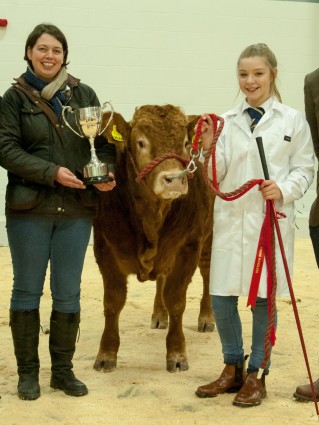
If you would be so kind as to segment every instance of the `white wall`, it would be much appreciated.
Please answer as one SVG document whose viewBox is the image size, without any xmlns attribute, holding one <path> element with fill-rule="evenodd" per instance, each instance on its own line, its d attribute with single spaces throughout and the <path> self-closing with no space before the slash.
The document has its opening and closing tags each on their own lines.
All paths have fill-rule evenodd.
<svg viewBox="0 0 319 425">
<path fill-rule="evenodd" d="M 34 26 L 41 22 L 50 22 L 60 27 L 67 37 L 69 45 L 69 72 L 95 88 L 101 102 L 111 100 L 116 110 L 121 112 L 128 121 L 136 107 L 147 103 L 156 104 L 170 103 L 182 106 L 187 114 L 196 114 L 207 112 L 220 114 L 241 100 L 238 91 L 235 68 L 238 55 L 247 45 L 259 42 L 267 43 L 276 54 L 279 65 L 279 88 L 285 103 L 303 111 L 303 82 L 305 74 L 319 67 L 319 3 L 260 0 L 202 0 L 198 3 L 191 0 L 95 0 L 91 3 L 86 0 L 57 0 L 53 1 L 37 0 L 0 0 L 0 19 L 8 19 L 8 28 L 0 28 L 0 95 L 8 88 L 13 78 L 25 71 L 26 64 L 23 60 L 25 40 Z M 302 234 L 307 227 L 308 210 L 314 196 L 313 188 L 298 205 L 299 210 L 297 224 L 301 229 L 296 232 Z M 6 243 L 4 227 L 4 195 L 6 176 L 3 169 L 0 173 L 0 245 Z"/>
</svg>

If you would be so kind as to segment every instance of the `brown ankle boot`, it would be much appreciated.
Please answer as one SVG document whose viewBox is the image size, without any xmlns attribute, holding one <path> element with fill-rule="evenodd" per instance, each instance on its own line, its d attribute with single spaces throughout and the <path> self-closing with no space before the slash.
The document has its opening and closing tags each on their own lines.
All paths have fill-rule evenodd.
<svg viewBox="0 0 319 425">
<path fill-rule="evenodd" d="M 305 385 L 301 385 L 297 387 L 295 393 L 293 394 L 295 398 L 299 401 L 303 401 L 307 402 L 310 401 L 314 401 L 314 400 L 310 383 Z M 319 379 L 313 383 L 316 396 L 317 400 L 319 399 Z"/>
<path fill-rule="evenodd" d="M 237 365 L 226 365 L 222 372 L 220 376 L 217 380 L 205 385 L 198 387 L 195 393 L 198 397 L 203 398 L 208 398 L 215 397 L 219 394 L 237 392 L 242 386 L 244 382 L 244 377 L 245 373 L 244 368 L 244 363 Z"/>
<path fill-rule="evenodd" d="M 243 407 L 251 407 L 261 405 L 262 401 L 266 396 L 265 375 L 262 375 L 261 379 L 257 379 L 258 372 L 254 372 L 252 373 L 248 373 L 246 380 L 244 384 L 236 396 L 233 402 L 233 405 Z"/>
</svg>

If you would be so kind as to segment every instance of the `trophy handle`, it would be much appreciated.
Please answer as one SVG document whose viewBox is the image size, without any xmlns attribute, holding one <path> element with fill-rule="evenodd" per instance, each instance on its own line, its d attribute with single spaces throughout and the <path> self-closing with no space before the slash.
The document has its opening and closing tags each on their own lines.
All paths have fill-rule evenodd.
<svg viewBox="0 0 319 425">
<path fill-rule="evenodd" d="M 105 131 L 112 119 L 113 118 L 114 110 L 113 106 L 110 101 L 105 101 L 107 102 L 104 102 L 101 108 L 101 109 L 103 113 L 106 108 L 108 104 L 109 105 L 111 110 L 111 114 L 109 119 L 104 128 L 97 134 L 100 135 Z"/>
<path fill-rule="evenodd" d="M 74 113 L 74 112 L 70 106 L 64 106 L 62 109 L 62 117 L 64 122 L 66 126 L 70 129 L 77 135 L 82 138 L 85 137 L 79 133 L 75 130 L 73 128 L 68 122 L 65 116 L 65 112 L 68 111 L 72 114 Z"/>
</svg>

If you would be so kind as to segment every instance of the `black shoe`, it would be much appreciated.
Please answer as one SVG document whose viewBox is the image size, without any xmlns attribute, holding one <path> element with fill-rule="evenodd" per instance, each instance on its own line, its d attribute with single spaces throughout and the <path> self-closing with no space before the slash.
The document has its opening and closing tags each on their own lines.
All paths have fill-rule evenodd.
<svg viewBox="0 0 319 425">
<path fill-rule="evenodd" d="M 51 388 L 63 390 L 66 395 L 74 396 L 79 397 L 88 394 L 88 390 L 85 384 L 76 378 L 72 370 L 71 370 L 58 374 L 52 374 L 51 377 L 50 386 Z"/>
<path fill-rule="evenodd" d="M 40 388 L 38 378 L 37 376 L 30 374 L 32 375 L 22 375 L 19 377 L 18 388 L 18 395 L 20 399 L 25 400 L 35 400 L 39 398 L 40 396 Z"/>
</svg>

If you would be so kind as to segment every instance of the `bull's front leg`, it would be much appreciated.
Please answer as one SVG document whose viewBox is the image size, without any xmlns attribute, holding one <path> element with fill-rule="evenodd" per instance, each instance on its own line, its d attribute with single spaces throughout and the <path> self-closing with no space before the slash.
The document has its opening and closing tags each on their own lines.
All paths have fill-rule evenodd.
<svg viewBox="0 0 319 425">
<path fill-rule="evenodd" d="M 114 274 L 110 277 L 110 270 L 108 276 L 104 278 L 104 305 L 105 327 L 100 342 L 100 347 L 93 368 L 98 371 L 111 372 L 117 367 L 117 355 L 120 344 L 119 327 L 119 320 L 120 314 L 125 304 L 127 292 L 127 285 L 126 278 L 122 276 L 115 277 Z"/>
<path fill-rule="evenodd" d="M 173 265 L 171 273 L 167 276 L 163 292 L 163 300 L 169 315 L 169 328 L 166 341 L 167 353 L 167 371 L 174 372 L 178 370 L 183 371 L 188 370 L 188 361 L 186 351 L 186 345 L 182 322 L 186 304 L 186 294 L 188 286 L 194 274 L 198 264 L 200 255 L 200 242 L 195 234 L 195 237 L 191 237 L 187 242 L 183 244 L 182 248 L 175 258 L 175 264 Z"/>
<path fill-rule="evenodd" d="M 151 321 L 151 329 L 166 329 L 168 326 L 168 313 L 163 301 L 163 289 L 165 284 L 166 278 L 163 274 L 157 276 L 156 283 L 156 293 L 154 299 L 154 303 L 152 316 Z"/>
<path fill-rule="evenodd" d="M 166 356 L 166 367 L 168 372 L 175 372 L 179 369 L 181 371 L 188 370 L 188 362 L 187 358 L 185 338 L 182 327 L 182 320 L 186 302 L 186 292 L 188 283 L 176 285 L 176 281 L 169 279 L 167 279 L 166 284 L 164 288 L 163 295 L 164 302 L 169 314 L 169 328 L 166 340 L 167 355 Z"/>
</svg>

